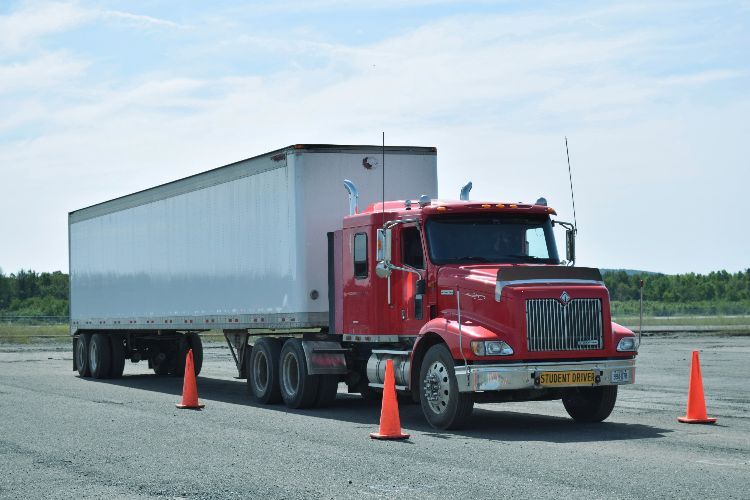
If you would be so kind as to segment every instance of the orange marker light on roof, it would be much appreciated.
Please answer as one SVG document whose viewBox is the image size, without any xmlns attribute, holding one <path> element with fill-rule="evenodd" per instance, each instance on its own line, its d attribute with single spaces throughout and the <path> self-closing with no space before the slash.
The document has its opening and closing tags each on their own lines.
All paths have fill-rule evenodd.
<svg viewBox="0 0 750 500">
<path fill-rule="evenodd" d="M 503 204 L 497 204 L 496 207 L 499 208 L 505 208 L 505 205 Z"/>
<path fill-rule="evenodd" d="M 484 208 L 489 208 L 492 206 L 488 204 L 482 204 L 481 207 Z"/>
<path fill-rule="evenodd" d="M 440 206 L 436 207 L 436 210 L 439 211 L 445 211 L 446 209 L 447 208 L 443 206 Z"/>
<path fill-rule="evenodd" d="M 510 206 L 510 208 L 517 208 L 517 205 L 516 204 L 512 204 L 508 206 Z"/>
</svg>

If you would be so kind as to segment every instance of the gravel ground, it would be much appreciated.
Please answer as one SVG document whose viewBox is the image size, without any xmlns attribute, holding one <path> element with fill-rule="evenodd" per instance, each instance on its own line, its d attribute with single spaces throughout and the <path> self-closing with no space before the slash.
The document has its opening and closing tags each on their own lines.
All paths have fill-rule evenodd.
<svg viewBox="0 0 750 500">
<path fill-rule="evenodd" d="M 152 376 L 144 363 L 127 365 L 124 379 L 113 381 L 84 380 L 74 374 L 68 345 L 0 346 L 0 498 L 229 498 L 248 497 L 297 498 L 351 498 L 397 496 L 420 498 L 576 497 L 583 498 L 750 498 L 750 393 L 747 389 L 750 337 L 675 335 L 645 338 L 635 385 L 622 388 L 614 414 L 603 424 L 573 424 L 558 401 L 477 406 L 470 429 L 458 432 L 437 432 L 427 426 L 417 405 L 401 405 L 402 426 L 413 436 L 406 442 L 371 441 L 368 434 L 377 428 L 380 407 L 341 391 L 334 407 L 311 411 L 291 411 L 282 406 L 261 407 L 248 401 L 243 381 L 236 380 L 230 355 L 220 344 L 209 344 L 197 389 L 206 408 L 201 412 L 177 410 L 182 380 Z M 677 423 L 685 409 L 691 350 L 700 349 L 708 412 L 719 419 L 713 427 Z"/>
</svg>

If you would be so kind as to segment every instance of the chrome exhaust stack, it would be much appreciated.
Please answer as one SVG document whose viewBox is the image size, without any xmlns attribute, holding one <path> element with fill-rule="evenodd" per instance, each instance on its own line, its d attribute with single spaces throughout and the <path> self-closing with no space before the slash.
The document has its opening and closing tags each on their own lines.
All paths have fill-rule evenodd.
<svg viewBox="0 0 750 500">
<path fill-rule="evenodd" d="M 473 186 L 472 182 L 470 180 L 468 183 L 461 188 L 460 195 L 460 200 L 463 201 L 469 201 L 469 194 Z"/>
<path fill-rule="evenodd" d="M 354 215 L 358 213 L 358 198 L 359 196 L 358 191 L 355 185 L 351 180 L 345 179 L 344 182 L 344 187 L 347 189 L 349 198 L 349 215 Z"/>
</svg>

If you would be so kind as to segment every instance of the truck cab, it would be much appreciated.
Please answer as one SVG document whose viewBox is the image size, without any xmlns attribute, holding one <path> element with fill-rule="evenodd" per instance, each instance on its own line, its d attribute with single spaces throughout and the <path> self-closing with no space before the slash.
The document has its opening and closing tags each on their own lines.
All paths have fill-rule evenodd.
<svg viewBox="0 0 750 500">
<path fill-rule="evenodd" d="M 342 256 L 334 270 L 338 296 L 334 331 L 346 346 L 367 356 L 367 386 L 373 390 L 383 386 L 385 361 L 394 360 L 397 388 L 421 403 L 426 419 L 436 428 L 455 428 L 463 425 L 475 402 L 561 399 L 568 413 L 578 421 L 602 421 L 611 413 L 619 385 L 634 383 L 638 340 L 633 332 L 611 321 L 608 292 L 597 269 L 570 266 L 574 257 L 574 227 L 554 219 L 556 213 L 542 198 L 535 204 L 432 200 L 423 198 L 415 203 L 409 200 L 375 203 L 344 218 L 343 228 L 334 235 Z M 567 262 L 560 261 L 553 227 L 566 226 Z"/>
</svg>

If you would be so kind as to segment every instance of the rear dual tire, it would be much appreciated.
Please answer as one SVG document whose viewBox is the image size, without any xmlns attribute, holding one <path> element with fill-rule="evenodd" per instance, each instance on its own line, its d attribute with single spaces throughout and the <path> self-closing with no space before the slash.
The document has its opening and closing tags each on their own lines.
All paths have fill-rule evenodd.
<svg viewBox="0 0 750 500">
<path fill-rule="evenodd" d="M 123 373 L 125 361 L 125 341 L 123 336 L 115 334 L 98 334 L 82 333 L 76 338 L 74 353 L 78 373 L 82 377 L 92 377 L 97 379 L 108 378 L 120 378 Z"/>
<path fill-rule="evenodd" d="M 271 404 L 278 403 L 281 399 L 281 393 L 279 381 L 279 365 L 282 343 L 277 338 L 264 337 L 257 340 L 252 349 L 249 361 L 248 377 L 247 381 L 251 393 L 257 402 L 264 404 Z"/>
<path fill-rule="evenodd" d="M 320 378 L 309 374 L 304 351 L 300 339 L 290 339 L 284 343 L 280 356 L 280 385 L 282 398 L 287 406 L 294 409 L 302 409 L 311 407 L 315 403 L 318 393 Z"/>
<path fill-rule="evenodd" d="M 91 338 L 91 334 L 79 334 L 74 343 L 74 352 L 76 364 L 76 367 L 80 377 L 90 377 L 89 358 L 89 345 Z"/>
<path fill-rule="evenodd" d="M 338 388 L 339 379 L 338 375 L 310 375 L 307 370 L 307 363 L 301 340 L 295 338 L 285 339 L 264 337 L 257 340 L 250 350 L 246 372 L 247 372 L 248 393 L 258 402 L 264 404 L 271 404 L 283 401 L 290 408 L 298 409 L 329 406 L 335 400 Z"/>
<path fill-rule="evenodd" d="M 193 353 L 193 359 L 195 375 L 198 376 L 202 368 L 203 356 L 203 352 L 202 341 L 198 333 L 190 332 L 182 337 L 179 342 L 177 365 L 172 374 L 180 377 L 184 376 L 185 364 L 188 351 L 192 349 Z"/>
<path fill-rule="evenodd" d="M 90 374 L 93 378 L 100 379 L 109 377 L 112 358 L 112 352 L 110 340 L 107 335 L 99 334 L 93 334 L 89 343 L 89 368 Z"/>
</svg>

